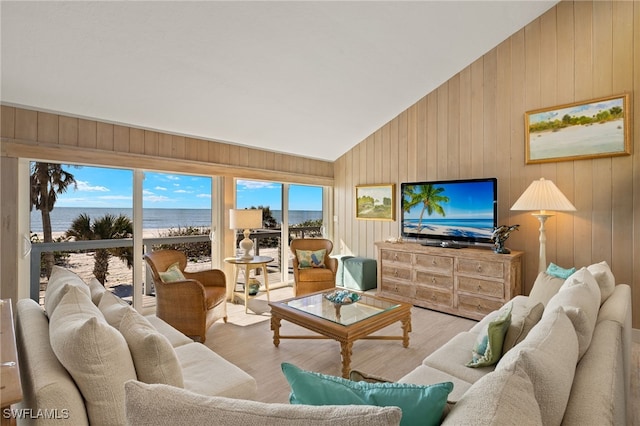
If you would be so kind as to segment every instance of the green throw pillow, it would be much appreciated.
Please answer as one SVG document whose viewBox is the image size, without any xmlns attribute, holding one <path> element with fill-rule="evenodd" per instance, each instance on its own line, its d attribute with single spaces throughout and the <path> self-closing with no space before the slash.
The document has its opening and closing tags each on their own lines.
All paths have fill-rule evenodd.
<svg viewBox="0 0 640 426">
<path fill-rule="evenodd" d="M 548 274 L 554 276 L 558 278 L 566 279 L 574 273 L 576 272 L 576 268 L 575 267 L 567 269 L 559 267 L 559 266 L 551 262 L 548 267 L 546 271 Z"/>
<path fill-rule="evenodd" d="M 453 388 L 453 382 L 446 382 L 427 386 L 403 383 L 378 383 L 356 382 L 338 377 L 303 370 L 291 364 L 281 363 L 282 370 L 291 387 L 290 404 L 323 405 L 357 405 L 396 406 L 402 409 L 401 425 L 439 425 L 449 394 Z"/>
<path fill-rule="evenodd" d="M 322 249 L 317 251 L 303 250 L 296 250 L 296 253 L 299 265 L 299 269 L 314 268 L 325 268 L 324 261 L 326 249 Z"/>
<path fill-rule="evenodd" d="M 167 282 L 182 281 L 186 279 L 183 274 L 179 267 L 179 263 L 176 262 L 169 267 L 166 272 L 159 272 L 160 277 L 163 282 Z"/>
<path fill-rule="evenodd" d="M 493 321 L 488 324 L 486 332 L 480 333 L 476 341 L 472 350 L 472 360 L 465 365 L 468 367 L 484 367 L 493 365 L 497 363 L 502 355 L 502 351 L 504 339 L 511 322 L 511 317 L 512 305 L 511 303 L 504 307 L 502 313 Z"/>
</svg>

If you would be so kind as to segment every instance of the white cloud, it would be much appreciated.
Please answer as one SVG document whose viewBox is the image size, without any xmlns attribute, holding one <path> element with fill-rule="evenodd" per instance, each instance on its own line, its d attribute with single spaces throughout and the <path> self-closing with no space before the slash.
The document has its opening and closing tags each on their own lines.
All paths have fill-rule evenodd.
<svg viewBox="0 0 640 426">
<path fill-rule="evenodd" d="M 237 182 L 238 186 L 242 186 L 246 189 L 255 189 L 272 188 L 276 188 L 276 186 L 271 182 L 252 181 L 246 180 L 238 180 Z"/>
<path fill-rule="evenodd" d="M 164 196 L 153 195 L 149 195 L 144 197 L 144 201 L 148 201 L 153 203 L 158 202 L 173 202 L 176 200 L 173 200 L 168 197 Z"/>
<path fill-rule="evenodd" d="M 167 188 L 159 186 L 157 186 L 153 189 L 161 191 L 166 191 L 167 189 Z"/>
<path fill-rule="evenodd" d="M 211 199 L 211 194 L 197 194 L 196 197 L 199 198 L 204 198 Z"/>
<path fill-rule="evenodd" d="M 80 180 L 76 181 L 77 185 L 77 190 L 79 191 L 96 192 L 107 192 L 111 191 L 107 188 L 103 186 L 98 186 L 100 185 L 94 186 L 90 185 L 90 183 L 86 181 L 78 181 Z"/>
</svg>

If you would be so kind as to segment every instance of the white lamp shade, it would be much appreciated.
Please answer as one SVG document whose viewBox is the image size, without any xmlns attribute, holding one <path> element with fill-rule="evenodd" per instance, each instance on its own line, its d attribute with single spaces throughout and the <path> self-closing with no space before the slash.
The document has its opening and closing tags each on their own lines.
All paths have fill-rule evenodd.
<svg viewBox="0 0 640 426">
<path fill-rule="evenodd" d="M 544 211 L 548 210 L 555 211 L 575 211 L 576 209 L 573 205 L 559 189 L 555 185 L 552 181 L 542 178 L 531 183 L 531 184 L 510 209 L 516 211 L 530 211 L 537 210 Z"/>
<path fill-rule="evenodd" d="M 262 209 L 230 209 L 229 213 L 230 219 L 230 229 L 252 229 L 261 228 L 263 223 L 262 213 L 263 215 Z"/>
</svg>

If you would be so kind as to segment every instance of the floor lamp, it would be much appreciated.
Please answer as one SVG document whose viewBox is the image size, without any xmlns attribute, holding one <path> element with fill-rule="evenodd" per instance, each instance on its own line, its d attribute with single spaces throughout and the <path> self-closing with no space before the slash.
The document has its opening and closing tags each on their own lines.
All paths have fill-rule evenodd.
<svg viewBox="0 0 640 426">
<path fill-rule="evenodd" d="M 542 178 L 532 183 L 514 204 L 511 208 L 512 211 L 538 211 L 531 214 L 540 221 L 539 252 L 539 263 L 538 272 L 542 272 L 546 270 L 547 266 L 546 257 L 546 243 L 545 222 L 549 217 L 553 215 L 552 211 L 576 211 L 575 207 L 555 185 L 552 181 Z"/>
</svg>

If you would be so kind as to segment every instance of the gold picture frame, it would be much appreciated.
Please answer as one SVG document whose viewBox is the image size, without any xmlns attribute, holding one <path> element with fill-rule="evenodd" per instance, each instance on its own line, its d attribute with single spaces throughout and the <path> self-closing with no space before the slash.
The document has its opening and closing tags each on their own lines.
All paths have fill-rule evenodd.
<svg viewBox="0 0 640 426">
<path fill-rule="evenodd" d="M 526 158 L 526 164 L 566 161 L 627 155 L 631 155 L 630 128 L 631 115 L 630 110 L 629 93 L 599 98 L 525 112 Z"/>
<path fill-rule="evenodd" d="M 395 221 L 395 184 L 378 184 L 374 185 L 358 185 L 355 189 L 355 203 L 356 219 L 368 220 Z"/>
</svg>

